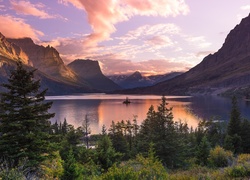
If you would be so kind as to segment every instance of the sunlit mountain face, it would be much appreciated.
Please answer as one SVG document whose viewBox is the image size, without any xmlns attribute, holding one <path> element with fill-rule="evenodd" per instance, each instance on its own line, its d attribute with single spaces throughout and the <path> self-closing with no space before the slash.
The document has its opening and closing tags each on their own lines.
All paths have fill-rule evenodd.
<svg viewBox="0 0 250 180">
<path fill-rule="evenodd" d="M 206 55 L 216 52 L 221 46 L 230 30 L 239 23 L 242 18 L 247 16 L 249 12 L 249 3 L 243 0 L 229 2 L 225 0 L 218 1 L 208 1 L 172 0 L 171 2 L 167 0 L 147 0 L 143 1 L 137 0 L 106 0 L 102 2 L 97 1 L 71 0 L 50 1 L 26 0 L 23 1 L 11 0 L 0 1 L 0 32 L 8 38 L 20 38 L 29 37 L 37 44 L 45 47 L 49 46 L 55 48 L 59 53 L 62 60 L 66 65 L 77 59 L 87 59 L 98 60 L 102 71 L 105 75 L 124 74 L 131 74 L 138 71 L 144 75 L 155 74 L 164 74 L 175 71 L 177 72 L 186 71 L 198 64 Z M 74 74 L 70 73 L 68 69 L 62 72 L 69 78 L 74 78 Z"/>
</svg>

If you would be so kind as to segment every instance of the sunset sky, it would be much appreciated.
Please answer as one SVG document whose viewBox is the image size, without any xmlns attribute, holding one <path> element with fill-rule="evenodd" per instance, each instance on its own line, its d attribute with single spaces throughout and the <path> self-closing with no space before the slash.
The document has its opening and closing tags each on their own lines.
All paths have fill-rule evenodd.
<svg viewBox="0 0 250 180">
<path fill-rule="evenodd" d="M 31 37 L 35 43 L 47 46 L 49 44 L 57 49 L 66 64 L 75 59 L 82 58 L 87 58 L 99 61 L 103 71 L 106 75 L 122 73 L 131 73 L 138 70 L 146 74 L 166 73 L 172 71 L 185 71 L 199 63 L 205 56 L 218 50 L 222 45 L 226 36 L 240 21 L 244 17 L 248 16 L 250 9 L 250 0 L 39 0 L 0 0 L 0 32 L 7 37 L 16 38 L 27 37 Z"/>
</svg>

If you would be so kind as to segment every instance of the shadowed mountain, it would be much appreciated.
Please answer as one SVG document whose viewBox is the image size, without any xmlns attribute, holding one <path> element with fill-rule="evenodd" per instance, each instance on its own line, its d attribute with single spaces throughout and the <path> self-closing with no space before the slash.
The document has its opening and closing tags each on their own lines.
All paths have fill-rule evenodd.
<svg viewBox="0 0 250 180">
<path fill-rule="evenodd" d="M 117 90 L 122 88 L 105 76 L 103 74 L 100 68 L 98 61 L 86 60 L 82 60 L 78 59 L 68 64 L 68 67 L 74 71 L 77 75 L 80 82 L 85 81 L 83 82 L 87 81 L 90 85 L 96 89 L 102 90 L 105 91 L 112 91 Z"/>
<path fill-rule="evenodd" d="M 211 54 L 204 58 L 202 62 L 187 72 L 181 75 L 174 78 L 157 84 L 151 87 L 137 89 L 133 89 L 125 92 L 126 93 L 133 93 L 156 94 L 181 95 L 190 94 L 217 94 L 222 93 L 226 91 L 236 91 L 244 89 L 248 89 L 250 86 L 250 15 L 242 20 L 240 24 L 235 27 L 227 36 L 223 45 L 215 54 Z"/>
</svg>

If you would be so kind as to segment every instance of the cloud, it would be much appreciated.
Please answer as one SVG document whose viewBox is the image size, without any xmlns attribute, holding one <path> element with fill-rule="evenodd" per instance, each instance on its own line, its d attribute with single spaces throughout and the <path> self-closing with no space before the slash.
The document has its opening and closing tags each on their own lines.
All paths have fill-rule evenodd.
<svg viewBox="0 0 250 180">
<path fill-rule="evenodd" d="M 211 46 L 211 43 L 206 41 L 205 37 L 203 36 L 189 36 L 186 38 L 186 42 L 187 41 L 191 44 L 200 48 L 209 48 L 207 47 Z"/>
<path fill-rule="evenodd" d="M 97 58 L 102 64 L 102 69 L 104 73 L 104 74 L 108 75 L 117 74 L 130 74 L 136 71 L 140 71 L 143 74 L 149 75 L 154 74 L 164 74 L 173 71 L 184 71 L 182 70 L 187 69 L 192 68 L 190 64 L 186 62 L 175 62 L 171 60 L 163 59 L 157 59 L 147 60 L 139 62 L 134 62 L 130 60 L 118 59 L 116 59 L 116 55 L 112 54 Z"/>
<path fill-rule="evenodd" d="M 0 11 L 6 11 L 6 9 L 5 5 L 0 5 Z"/>
<path fill-rule="evenodd" d="M 149 15 L 158 16 L 165 16 L 163 17 L 172 16 L 176 16 L 180 14 L 186 14 L 189 12 L 189 8 L 188 7 L 185 3 L 184 0 L 122 0 L 122 1 L 128 8 L 129 9 L 133 9 L 129 11 L 134 15 L 140 15 L 151 16 Z"/>
<path fill-rule="evenodd" d="M 51 15 L 40 9 L 44 8 L 44 5 L 42 3 L 32 4 L 28 1 L 24 1 L 26 0 L 19 1 L 11 0 L 10 2 L 12 6 L 12 7 L 17 13 L 26 15 L 30 15 L 38 17 L 42 19 L 43 19 L 55 18 L 56 17 Z"/>
<path fill-rule="evenodd" d="M 174 34 L 179 34 L 180 32 L 180 28 L 174 24 L 170 23 L 166 23 L 168 24 L 161 24 L 149 25 L 145 25 L 141 26 L 134 30 L 129 31 L 127 34 L 122 37 L 116 38 L 122 40 L 121 44 L 123 44 L 127 43 L 132 40 L 137 40 L 140 38 L 150 36 L 164 36 L 167 34 L 173 35 Z"/>
<path fill-rule="evenodd" d="M 88 37 L 85 42 L 88 45 L 94 45 L 102 41 L 109 39 L 111 34 L 116 31 L 115 25 L 119 22 L 127 21 L 131 17 L 136 15 L 149 16 L 161 16 L 165 17 L 170 16 L 176 16 L 182 14 L 186 14 L 190 11 L 184 0 L 115 0 L 117 1 L 111 0 L 100 1 L 86 0 L 60 0 L 59 3 L 65 4 L 70 3 L 76 7 L 83 10 L 87 13 L 88 21 L 93 31 Z"/>
<path fill-rule="evenodd" d="M 150 44 L 150 45 L 164 47 L 168 46 L 172 46 L 174 44 L 170 38 L 166 36 L 153 36 L 153 37 L 148 39 L 146 42 Z"/>
<path fill-rule="evenodd" d="M 7 15 L 0 15 L 0 32 L 5 36 L 11 38 L 18 38 L 29 37 L 33 39 L 34 40 L 38 40 L 39 38 L 39 36 L 43 36 L 44 35 L 43 32 L 37 30 L 32 27 L 28 24 L 22 19 L 21 18 L 17 18 Z"/>
<path fill-rule="evenodd" d="M 244 10 L 250 10 L 250 5 L 244 5 L 246 6 L 242 6 L 241 9 Z"/>
</svg>

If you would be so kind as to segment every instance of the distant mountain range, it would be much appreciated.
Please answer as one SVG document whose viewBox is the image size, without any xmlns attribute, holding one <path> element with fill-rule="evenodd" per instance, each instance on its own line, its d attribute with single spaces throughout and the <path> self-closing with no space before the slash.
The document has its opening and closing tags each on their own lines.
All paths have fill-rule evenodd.
<svg viewBox="0 0 250 180">
<path fill-rule="evenodd" d="M 183 73 L 181 72 L 173 72 L 162 75 L 143 76 L 142 75 L 139 71 L 137 71 L 130 75 L 116 75 L 108 76 L 110 79 L 122 87 L 122 88 L 127 89 L 138 87 L 142 87 L 151 86 L 158 83 L 175 77 Z"/>
<path fill-rule="evenodd" d="M 142 88 L 137 88 L 129 90 L 124 91 L 124 93 L 156 94 L 177 95 L 186 95 L 209 94 L 222 94 L 239 93 L 243 94 L 250 91 L 250 23 L 250 15 L 243 19 L 227 36 L 223 45 L 216 53 L 206 56 L 201 63 L 189 70 L 189 71 L 169 80 L 164 81 L 150 87 Z"/>
</svg>

